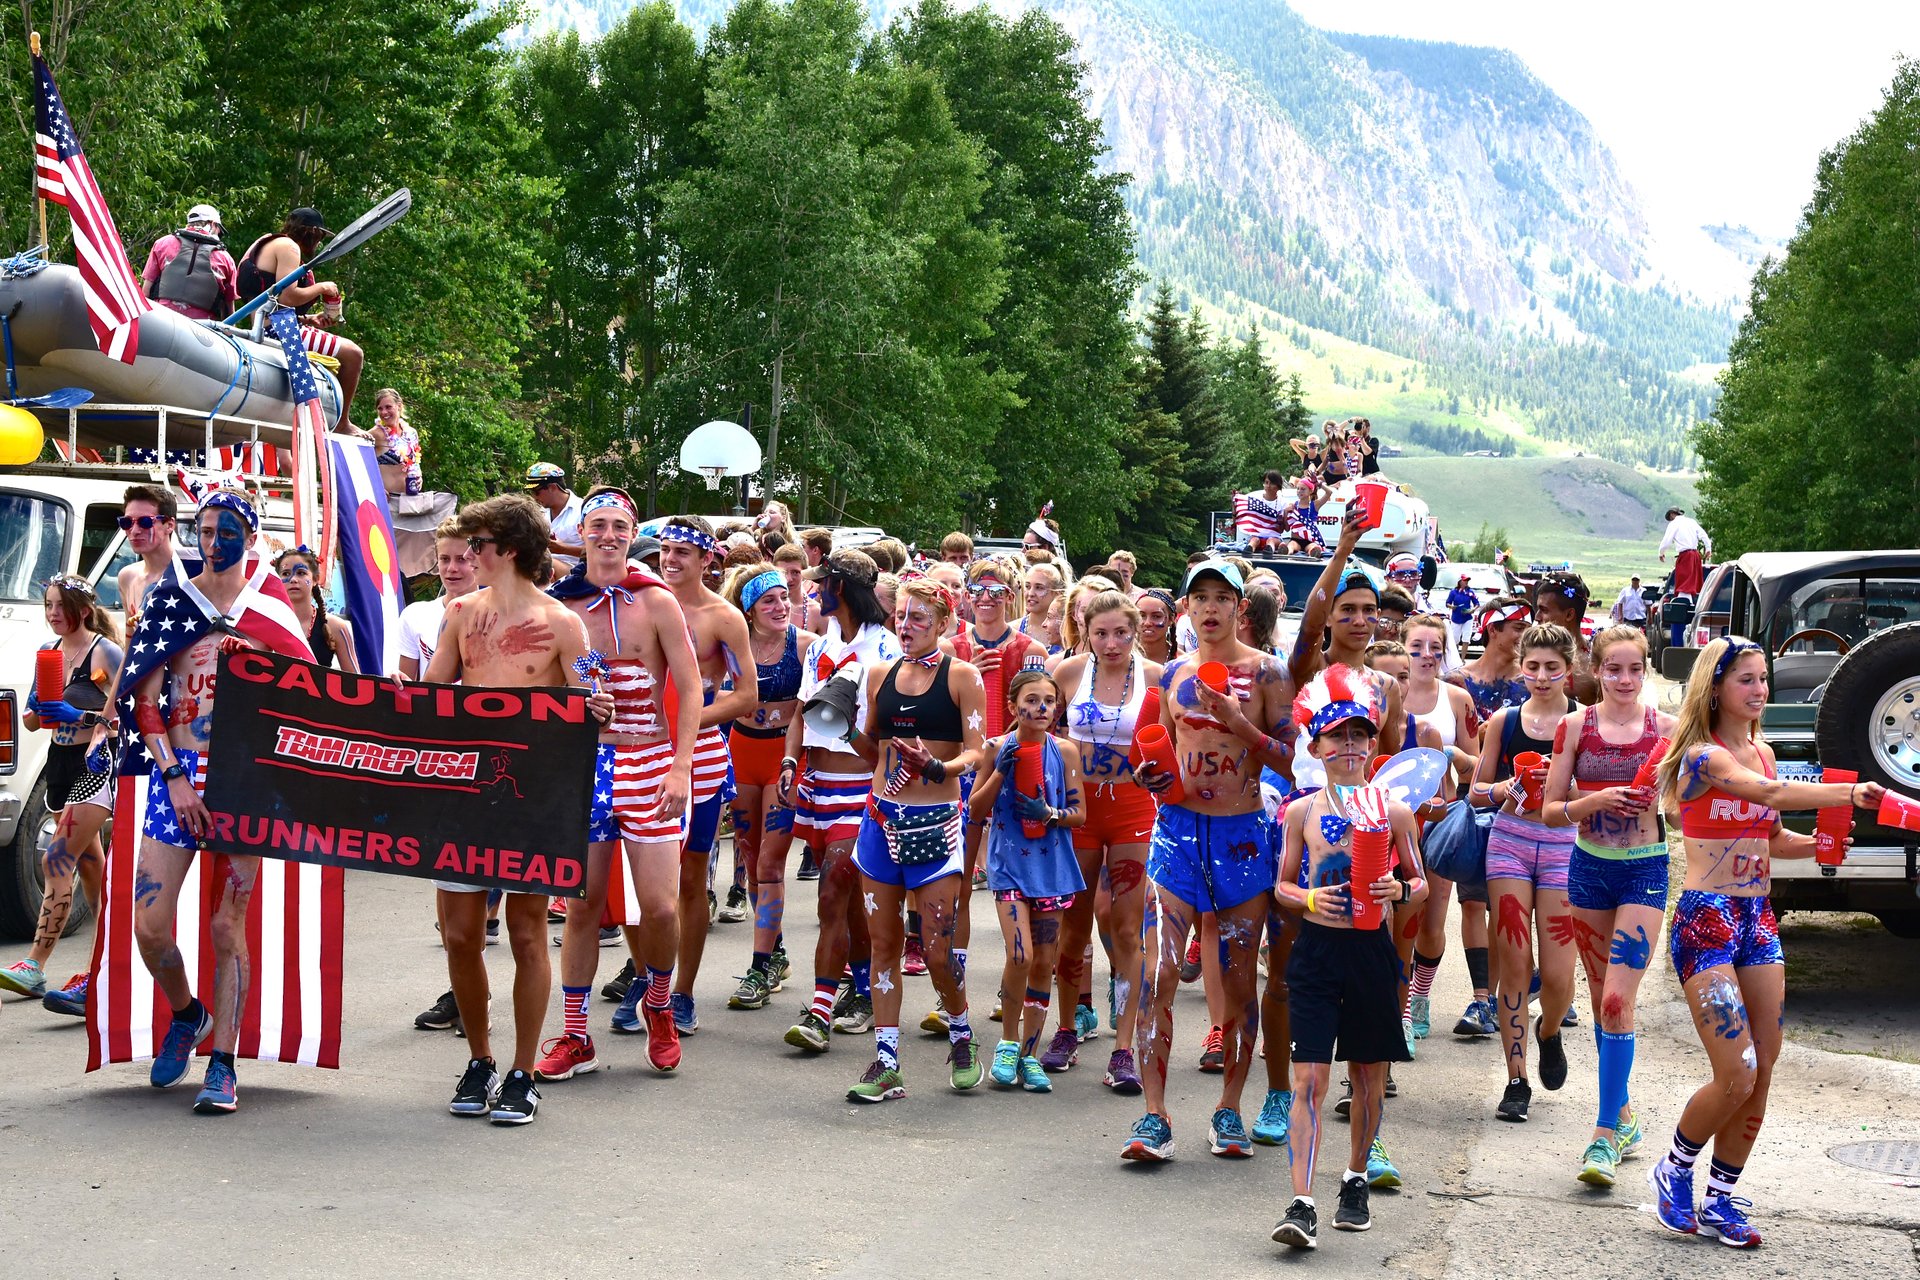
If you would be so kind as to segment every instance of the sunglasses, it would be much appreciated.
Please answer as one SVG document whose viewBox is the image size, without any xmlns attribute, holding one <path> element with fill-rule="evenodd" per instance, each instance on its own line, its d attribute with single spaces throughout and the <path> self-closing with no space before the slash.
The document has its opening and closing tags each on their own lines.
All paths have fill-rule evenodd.
<svg viewBox="0 0 1920 1280">
<path fill-rule="evenodd" d="M 152 516 L 130 517 L 124 515 L 116 519 L 116 525 L 123 533 L 137 527 L 143 530 L 151 530 L 157 525 L 168 522 L 170 518 L 162 516 Z"/>
<path fill-rule="evenodd" d="M 1420 575 L 1419 570 L 1396 570 L 1388 572 L 1387 577 L 1391 580 L 1418 581 Z"/>
<path fill-rule="evenodd" d="M 477 555 L 484 546 L 497 545 L 498 538 L 479 536 L 470 536 L 465 539 L 469 549 Z"/>
<path fill-rule="evenodd" d="M 1010 588 L 1000 584 L 976 584 L 968 587 L 968 594 L 973 598 L 996 599 L 1010 595 Z"/>
</svg>

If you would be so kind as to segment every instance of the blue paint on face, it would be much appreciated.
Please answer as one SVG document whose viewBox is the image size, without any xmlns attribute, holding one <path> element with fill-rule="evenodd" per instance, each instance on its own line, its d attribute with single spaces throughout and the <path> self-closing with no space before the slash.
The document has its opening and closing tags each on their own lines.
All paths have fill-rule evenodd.
<svg viewBox="0 0 1920 1280">
<path fill-rule="evenodd" d="M 818 592 L 818 598 L 821 611 L 823 615 L 836 612 L 840 606 L 840 600 L 834 589 L 831 579 L 823 579 L 820 584 Z"/>
<path fill-rule="evenodd" d="M 249 539 L 249 532 L 244 522 L 237 514 L 225 509 L 216 509 L 213 545 L 208 551 L 208 561 L 215 572 L 224 572 L 239 564 L 244 557 Z M 203 524 L 203 543 L 205 529 Z"/>
</svg>

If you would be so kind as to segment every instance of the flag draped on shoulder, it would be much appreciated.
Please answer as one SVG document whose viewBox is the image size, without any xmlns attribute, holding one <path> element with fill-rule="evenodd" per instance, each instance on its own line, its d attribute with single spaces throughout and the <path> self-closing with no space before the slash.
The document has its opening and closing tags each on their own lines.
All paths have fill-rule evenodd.
<svg viewBox="0 0 1920 1280">
<path fill-rule="evenodd" d="M 246 924 L 252 977 L 241 1014 L 237 1056 L 325 1067 L 339 1066 L 344 948 L 344 872 L 336 869 L 262 858 Z M 150 1059 L 164 1038 L 171 1012 L 134 943 L 135 874 L 151 778 L 151 759 L 137 734 L 124 733 L 113 828 L 92 967 L 87 1016 L 89 1071 L 110 1063 Z M 257 561 L 230 612 L 217 611 L 193 579 L 168 578 L 149 588 L 129 642 L 121 689 L 121 723 L 135 725 L 133 696 L 141 681 L 196 643 L 214 634 L 234 634 L 275 653 L 311 660 L 311 652 L 283 585 L 264 561 Z M 225 856 L 205 852 L 192 860 L 179 894 L 176 933 L 189 986 L 209 997 L 215 961 L 210 926 L 225 888 Z M 162 706 L 168 723 L 195 710 Z M 218 768 L 218 742 L 208 752 L 209 767 Z"/>
<path fill-rule="evenodd" d="M 395 673 L 400 652 L 399 614 L 407 601 L 390 509 L 372 442 L 335 435 L 328 437 L 334 481 L 334 525 L 347 605 L 354 621 L 354 643 L 360 672 L 376 675 Z"/>
<path fill-rule="evenodd" d="M 152 309 L 134 274 L 107 203 L 96 182 L 45 60 L 37 55 L 32 58 L 35 77 L 35 114 L 36 192 L 69 210 L 76 256 L 95 342 L 104 354 L 132 365 L 138 353 L 140 315 Z"/>
</svg>

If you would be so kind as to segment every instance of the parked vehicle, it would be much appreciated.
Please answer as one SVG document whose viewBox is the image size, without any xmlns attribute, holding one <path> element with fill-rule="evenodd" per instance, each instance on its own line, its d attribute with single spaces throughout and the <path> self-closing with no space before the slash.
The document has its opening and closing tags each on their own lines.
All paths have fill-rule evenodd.
<svg viewBox="0 0 1920 1280">
<path fill-rule="evenodd" d="M 1651 663 L 1655 669 L 1659 669 L 1664 651 L 1669 647 L 1672 627 L 1676 625 L 1689 629 L 1684 635 L 1690 641 L 1692 624 L 1695 618 L 1697 601 L 1695 596 L 1675 591 L 1673 574 L 1669 572 L 1661 585 L 1656 592 L 1649 605 L 1648 630 Z M 1703 574 L 1710 577 L 1718 565 L 1703 565 Z"/>
</svg>

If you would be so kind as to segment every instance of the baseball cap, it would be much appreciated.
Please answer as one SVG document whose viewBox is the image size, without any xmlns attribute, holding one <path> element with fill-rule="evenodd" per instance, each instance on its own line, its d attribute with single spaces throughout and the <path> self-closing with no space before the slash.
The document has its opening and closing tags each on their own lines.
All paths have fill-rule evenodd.
<svg viewBox="0 0 1920 1280">
<path fill-rule="evenodd" d="M 218 226 L 224 226 L 223 220 L 218 210 L 210 204 L 201 203 L 193 205 L 188 211 L 186 220 L 189 225 L 197 223 L 206 223 Z"/>
<path fill-rule="evenodd" d="M 1670 520 L 1675 517 L 1684 513 L 1684 509 L 1679 507 L 1670 507 L 1665 514 L 1665 518 Z"/>
<path fill-rule="evenodd" d="M 802 576 L 805 581 L 821 581 L 831 574 L 850 579 L 871 587 L 878 581 L 879 569 L 874 560 L 864 552 L 853 549 L 835 550 L 817 565 L 804 571 Z"/>
<path fill-rule="evenodd" d="M 1295 723 L 1306 728 L 1311 737 L 1318 737 L 1346 719 L 1361 719 L 1377 730 L 1383 718 L 1384 705 L 1378 690 L 1367 674 L 1344 664 L 1334 664 L 1318 673 L 1296 696 L 1293 709 Z"/>
<path fill-rule="evenodd" d="M 546 462 L 538 462 L 529 467 L 524 477 L 524 488 L 530 491 L 535 490 L 551 482 L 565 483 L 565 471 L 558 465 Z"/>
<path fill-rule="evenodd" d="M 323 215 L 316 208 L 305 206 L 293 209 L 288 216 L 288 222 L 295 225 L 317 228 L 323 238 L 330 238 L 334 233 L 325 227 Z"/>
<path fill-rule="evenodd" d="M 659 556 L 661 549 L 661 544 L 658 538 L 651 535 L 641 534 L 634 538 L 629 550 L 629 558 L 643 561 Z"/>
<path fill-rule="evenodd" d="M 1194 565 L 1186 575 L 1182 594 L 1190 594 L 1197 583 L 1208 577 L 1216 578 L 1239 595 L 1245 595 L 1245 585 L 1239 570 L 1229 562 L 1218 558 L 1208 558 Z"/>
<path fill-rule="evenodd" d="M 1395 555 L 1386 562 L 1385 571 L 1389 577 L 1410 575 L 1418 577 L 1420 573 L 1419 561 L 1409 553 L 1402 552 Z"/>
</svg>

